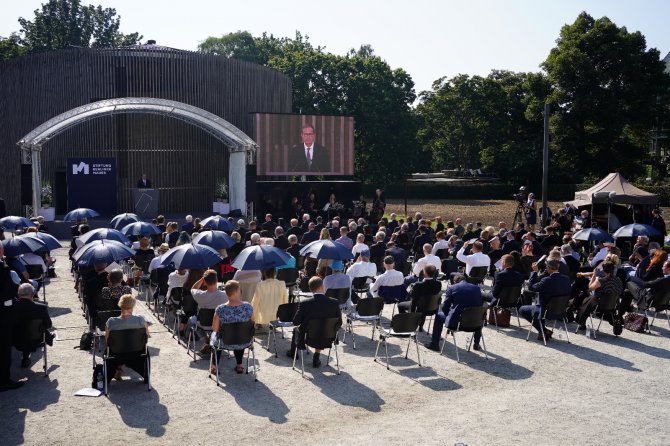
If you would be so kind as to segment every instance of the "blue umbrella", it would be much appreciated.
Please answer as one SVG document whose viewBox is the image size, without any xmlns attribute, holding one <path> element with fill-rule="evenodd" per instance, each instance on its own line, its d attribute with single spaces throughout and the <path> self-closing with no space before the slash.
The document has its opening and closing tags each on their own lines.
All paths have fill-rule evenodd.
<svg viewBox="0 0 670 446">
<path fill-rule="evenodd" d="M 261 246 L 257 245 L 243 249 L 234 260 L 232 264 L 233 267 L 240 270 L 261 270 L 273 268 L 286 265 L 292 257 L 289 254 L 278 248 L 270 246 Z"/>
<path fill-rule="evenodd" d="M 49 251 L 63 247 L 58 240 L 53 236 L 49 234 L 41 232 L 29 232 L 16 237 L 19 238 L 29 238 L 27 237 L 38 239 L 45 243 L 45 246 L 36 251 L 37 252 Z"/>
<path fill-rule="evenodd" d="M 208 246 L 200 245 L 196 245 L 189 243 L 171 249 L 161 257 L 161 265 L 168 265 L 173 263 L 176 268 L 193 269 L 205 269 L 223 260 L 221 256 L 213 249 Z"/>
<path fill-rule="evenodd" d="M 123 214 L 119 214 L 112 218 L 110 222 L 110 227 L 118 230 L 119 229 L 124 227 L 132 223 L 140 221 L 139 217 L 135 214 L 131 213 L 125 213 Z"/>
<path fill-rule="evenodd" d="M 111 240 L 119 242 L 127 246 L 132 246 L 132 242 L 125 235 L 119 231 L 115 229 L 107 228 L 99 228 L 94 230 L 90 231 L 79 237 L 79 240 L 85 245 L 91 242 L 104 239 L 107 240 Z"/>
<path fill-rule="evenodd" d="M 661 235 L 659 231 L 649 225 L 643 224 L 631 224 L 620 227 L 613 235 L 614 239 L 621 237 L 656 236 Z"/>
<path fill-rule="evenodd" d="M 130 223 L 122 228 L 121 231 L 124 235 L 129 236 L 148 236 L 157 234 L 161 234 L 163 232 L 155 225 L 150 223 L 144 222 L 139 221 L 139 222 Z"/>
<path fill-rule="evenodd" d="M 22 254 L 34 252 L 33 253 L 46 246 L 45 242 L 33 237 L 15 237 L 1 242 L 4 248 L 5 255 L 8 257 L 17 257 Z"/>
<path fill-rule="evenodd" d="M 91 218 L 99 216 L 97 212 L 91 209 L 87 208 L 78 208 L 71 211 L 66 214 L 63 221 L 76 221 L 81 220 L 85 218 Z"/>
<path fill-rule="evenodd" d="M 201 221 L 202 227 L 206 228 L 210 228 L 215 230 L 226 231 L 231 231 L 235 230 L 235 226 L 225 218 L 220 216 L 211 216 Z"/>
<path fill-rule="evenodd" d="M 90 266 L 98 264 L 108 264 L 128 258 L 134 255 L 136 251 L 119 242 L 110 240 L 96 240 L 78 249 L 73 255 L 73 259 L 80 265 L 86 265 Z"/>
<path fill-rule="evenodd" d="M 229 235 L 222 231 L 215 230 L 211 230 L 200 233 L 193 238 L 193 244 L 198 244 L 208 246 L 216 250 L 221 249 L 227 249 L 235 245 L 235 240 Z"/>
<path fill-rule="evenodd" d="M 307 256 L 318 259 L 348 260 L 354 258 L 354 256 L 348 248 L 339 242 L 325 239 L 327 240 L 318 240 L 308 244 L 300 250 L 300 254 L 305 257 Z"/>
<path fill-rule="evenodd" d="M 612 236 L 606 231 L 601 229 L 595 228 L 586 228 L 588 229 L 583 229 L 575 233 L 572 238 L 576 240 L 587 241 L 595 241 L 612 242 L 613 240 Z"/>
<path fill-rule="evenodd" d="M 8 216 L 0 219 L 0 227 L 4 227 L 6 229 L 10 231 L 15 231 L 18 229 L 26 227 L 32 227 L 37 226 L 32 221 L 24 217 L 16 216 Z"/>
</svg>

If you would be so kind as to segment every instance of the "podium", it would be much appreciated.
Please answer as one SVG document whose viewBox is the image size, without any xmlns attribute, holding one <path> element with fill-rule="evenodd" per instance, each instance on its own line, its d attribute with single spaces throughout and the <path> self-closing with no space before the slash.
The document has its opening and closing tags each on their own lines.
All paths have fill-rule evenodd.
<svg viewBox="0 0 670 446">
<path fill-rule="evenodd" d="M 159 193 L 159 189 L 133 189 L 132 192 L 133 196 L 134 210 L 137 215 L 142 218 L 154 218 L 158 213 Z"/>
</svg>

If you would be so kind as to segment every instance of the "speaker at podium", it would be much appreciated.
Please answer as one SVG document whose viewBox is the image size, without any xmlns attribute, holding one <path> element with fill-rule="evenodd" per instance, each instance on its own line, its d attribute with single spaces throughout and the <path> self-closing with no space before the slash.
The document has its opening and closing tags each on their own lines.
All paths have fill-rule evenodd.
<svg viewBox="0 0 670 446">
<path fill-rule="evenodd" d="M 134 210 L 136 214 L 142 218 L 154 218 L 158 213 L 159 193 L 159 189 L 153 189 L 141 188 L 141 189 L 132 189 L 133 196 Z"/>
</svg>

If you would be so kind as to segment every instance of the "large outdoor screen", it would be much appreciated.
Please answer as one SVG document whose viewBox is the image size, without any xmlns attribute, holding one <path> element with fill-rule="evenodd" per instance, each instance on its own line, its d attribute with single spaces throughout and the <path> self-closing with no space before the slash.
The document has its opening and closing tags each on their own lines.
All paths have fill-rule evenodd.
<svg viewBox="0 0 670 446">
<path fill-rule="evenodd" d="M 340 116 L 274 114 L 256 113 L 254 117 L 255 140 L 259 147 L 256 160 L 257 166 L 257 175 L 269 176 L 274 175 L 353 175 L 354 117 Z"/>
</svg>

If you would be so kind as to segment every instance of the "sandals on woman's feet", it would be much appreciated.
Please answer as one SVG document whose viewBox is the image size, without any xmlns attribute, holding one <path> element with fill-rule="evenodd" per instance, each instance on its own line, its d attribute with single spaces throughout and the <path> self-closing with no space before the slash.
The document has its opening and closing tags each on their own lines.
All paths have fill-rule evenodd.
<svg viewBox="0 0 670 446">
<path fill-rule="evenodd" d="M 235 366 L 234 370 L 237 374 L 241 374 L 244 373 L 244 367 L 241 365 L 236 365 L 236 368 Z"/>
</svg>

